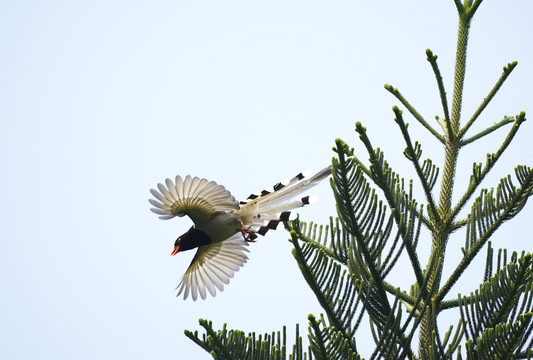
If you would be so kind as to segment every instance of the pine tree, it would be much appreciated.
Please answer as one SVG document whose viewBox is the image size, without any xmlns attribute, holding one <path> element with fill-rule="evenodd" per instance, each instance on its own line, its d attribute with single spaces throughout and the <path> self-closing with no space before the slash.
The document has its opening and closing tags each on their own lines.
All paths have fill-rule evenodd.
<svg viewBox="0 0 533 360">
<path fill-rule="evenodd" d="M 471 117 L 463 125 L 461 116 L 469 26 L 482 0 L 454 0 L 459 19 L 453 93 L 450 107 L 435 54 L 427 49 L 426 54 L 436 79 L 442 106 L 442 117 L 436 119 L 441 129 L 436 129 L 418 113 L 395 87 L 384 85 L 412 117 L 443 145 L 444 157 L 442 172 L 432 160 L 422 158 L 422 143 L 412 139 L 402 110 L 394 106 L 395 121 L 406 144 L 404 155 L 412 164 L 418 179 L 407 181 L 391 168 L 382 151 L 373 145 L 364 126 L 357 122 L 355 130 L 366 151 L 367 160 L 361 160 L 346 142 L 336 139 L 331 183 L 339 215 L 324 226 L 294 220 L 287 224 L 294 248 L 293 253 L 303 275 L 325 312 L 319 317 L 309 316 L 309 346 L 305 350 L 297 325 L 296 330 L 297 343 L 288 352 L 285 331 L 262 335 L 234 330 L 214 330 L 211 322 L 199 320 L 206 333 L 202 335 L 186 331 L 186 335 L 217 359 L 360 359 L 356 338 L 359 331 L 370 331 L 375 343 L 370 359 L 516 359 L 533 358 L 533 261 L 529 253 L 507 255 L 507 250 L 499 250 L 496 256 L 489 240 L 499 227 L 520 212 L 533 192 L 533 169 L 520 165 L 515 167 L 514 175 L 503 176 L 495 189 L 481 188 L 482 183 L 511 142 L 525 120 L 525 113 L 509 116 L 473 136 L 468 132 L 516 66 L 516 61 L 504 67 L 502 75 Z M 459 195 L 455 185 L 456 168 L 460 151 L 478 140 L 508 125 L 510 129 L 497 151 L 487 155 L 485 163 L 474 163 L 465 192 Z M 477 257 L 481 256 L 486 251 L 485 271 L 478 289 L 466 295 L 450 293 L 453 286 Z M 449 276 L 442 273 L 450 240 L 458 229 L 463 229 L 466 237 L 459 263 Z M 397 266 L 401 257 L 407 257 L 414 282 L 408 290 L 387 282 L 387 277 Z M 456 310 L 458 324 L 443 332 L 439 316 Z M 430 256 L 424 264 L 419 257 L 418 246 L 431 243 Z M 420 186 L 424 199 L 422 203 L 414 198 L 414 186 Z M 457 203 L 452 203 L 452 194 L 458 197 Z"/>
</svg>

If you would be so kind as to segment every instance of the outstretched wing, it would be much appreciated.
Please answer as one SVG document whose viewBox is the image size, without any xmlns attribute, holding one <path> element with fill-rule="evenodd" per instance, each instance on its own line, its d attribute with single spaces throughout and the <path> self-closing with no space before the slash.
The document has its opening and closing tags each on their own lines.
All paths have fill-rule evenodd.
<svg viewBox="0 0 533 360">
<path fill-rule="evenodd" d="M 250 225 L 252 230 L 258 234 L 264 235 L 270 230 L 274 230 L 285 221 L 293 220 L 295 216 L 290 210 L 307 205 L 313 202 L 315 198 L 308 196 L 296 197 L 316 185 L 331 174 L 331 166 L 328 166 L 307 179 L 307 173 L 303 172 L 288 180 L 280 182 L 270 188 L 257 193 L 253 193 L 244 201 L 240 202 L 241 207 L 235 214 L 240 217 L 245 225 Z M 251 236 L 251 239 L 257 237 Z"/>
<path fill-rule="evenodd" d="M 149 190 L 156 199 L 149 199 L 149 202 L 155 207 L 150 210 L 159 215 L 159 219 L 170 219 L 176 216 L 180 217 L 187 215 L 192 219 L 196 226 L 209 220 L 213 213 L 220 211 L 224 211 L 235 210 L 239 208 L 238 203 L 228 190 L 215 182 L 188 175 L 183 179 L 179 175 L 175 177 L 175 182 L 167 178 L 164 185 L 160 183 L 157 186 L 159 191 L 153 189 Z"/>
<path fill-rule="evenodd" d="M 183 298 L 186 299 L 191 294 L 193 300 L 197 300 L 198 293 L 202 299 L 206 298 L 207 290 L 212 296 L 216 296 L 216 289 L 223 292 L 224 284 L 228 284 L 234 273 L 240 269 L 246 262 L 248 258 L 246 254 L 248 244 L 243 240 L 239 234 L 227 240 L 220 242 L 202 246 L 198 250 L 190 265 L 178 286 L 179 290 L 177 296 L 184 292 Z"/>
</svg>

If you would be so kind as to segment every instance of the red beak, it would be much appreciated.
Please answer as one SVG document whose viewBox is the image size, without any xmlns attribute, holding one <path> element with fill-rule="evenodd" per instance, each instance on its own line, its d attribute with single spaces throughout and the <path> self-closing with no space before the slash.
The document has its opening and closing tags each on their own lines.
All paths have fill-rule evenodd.
<svg viewBox="0 0 533 360">
<path fill-rule="evenodd" d="M 179 251 L 179 245 L 175 247 L 171 254 L 171 256 L 172 256 L 176 255 Z"/>
</svg>

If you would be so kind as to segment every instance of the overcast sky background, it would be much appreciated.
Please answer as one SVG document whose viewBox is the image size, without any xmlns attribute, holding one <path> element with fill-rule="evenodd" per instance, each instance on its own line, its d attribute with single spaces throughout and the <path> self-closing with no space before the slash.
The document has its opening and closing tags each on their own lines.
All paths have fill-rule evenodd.
<svg viewBox="0 0 533 360">
<path fill-rule="evenodd" d="M 175 289 L 194 252 L 169 257 L 175 239 L 192 225 L 188 218 L 161 221 L 149 211 L 149 189 L 168 177 L 191 174 L 219 182 L 239 199 L 308 168 L 316 170 L 330 164 L 335 137 L 345 139 L 365 159 L 364 150 L 353 130 L 356 120 L 364 123 L 375 146 L 380 146 L 396 170 L 407 177 L 413 174 L 402 154 L 404 147 L 390 108 L 400 103 L 382 87 L 386 82 L 397 87 L 435 128 L 434 115 L 442 115 L 434 77 L 425 55 L 427 47 L 437 54 L 448 93 L 452 93 L 457 17 L 453 1 L 286 1 L 0 1 L 0 161 L 1 215 L 0 238 L 0 359 L 208 359 L 212 358 L 183 335 L 184 329 L 199 329 L 198 318 L 210 319 L 218 330 L 227 322 L 229 328 L 262 333 L 280 330 L 286 324 L 291 338 L 297 322 L 306 336 L 308 314 L 320 315 L 321 309 L 299 273 L 284 229 L 250 246 L 249 262 L 218 297 L 195 302 L 175 298 Z M 533 52 L 531 47 L 533 4 L 528 0 L 483 2 L 474 20 L 471 30 L 463 115 L 468 119 L 502 73 L 502 66 L 517 59 L 518 66 L 470 134 L 509 115 L 532 111 Z M 517 164 L 533 165 L 532 120 L 527 121 L 485 185 L 491 188 Z M 494 247 L 531 251 L 530 224 L 533 208 L 530 202 L 523 213 L 494 236 Z M 474 161 L 485 161 L 485 153 L 494 151 L 509 129 L 505 129 L 464 150 L 458 169 L 458 188 L 464 188 Z M 336 210 L 328 182 L 310 192 L 321 200 L 300 212 L 302 219 L 325 223 Z M 442 164 L 442 148 L 407 114 L 415 138 L 423 139 L 424 155 Z M 474 291 L 482 278 L 481 266 L 456 288 L 463 293 Z M 397 270 L 390 279 L 407 288 L 409 276 Z M 362 331 L 359 337 L 364 356 L 370 342 Z M 450 246 L 461 247 L 465 239 L 458 233 Z M 450 249 L 448 271 L 459 260 Z M 421 254 L 428 254 L 428 238 L 421 241 Z"/>
</svg>

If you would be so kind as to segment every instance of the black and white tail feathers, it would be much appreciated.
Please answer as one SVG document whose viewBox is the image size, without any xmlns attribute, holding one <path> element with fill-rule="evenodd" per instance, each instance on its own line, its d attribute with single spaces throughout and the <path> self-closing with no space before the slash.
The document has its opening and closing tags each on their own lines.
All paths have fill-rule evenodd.
<svg viewBox="0 0 533 360">
<path fill-rule="evenodd" d="M 264 235 L 270 230 L 276 230 L 281 223 L 294 219 L 296 215 L 289 211 L 310 204 L 317 199 L 313 197 L 307 196 L 295 199 L 292 199 L 316 185 L 331 174 L 331 165 L 320 171 L 310 178 L 306 179 L 310 172 L 301 172 L 291 179 L 280 182 L 271 187 L 260 192 L 251 194 L 246 200 L 240 202 L 241 207 L 237 212 L 241 213 L 248 220 L 243 222 L 250 227 L 257 234 Z M 251 241 L 258 236 L 253 234 L 250 237 Z"/>
</svg>

